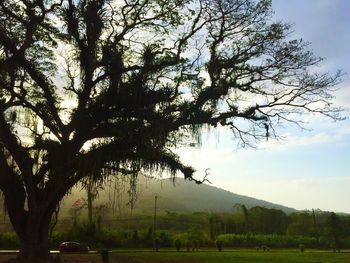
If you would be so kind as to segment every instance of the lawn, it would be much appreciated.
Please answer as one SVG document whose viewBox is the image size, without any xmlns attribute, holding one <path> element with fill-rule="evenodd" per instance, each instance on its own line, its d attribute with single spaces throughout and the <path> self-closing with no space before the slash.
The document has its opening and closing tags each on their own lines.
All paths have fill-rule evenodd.
<svg viewBox="0 0 350 263">
<path fill-rule="evenodd" d="M 295 250 L 280 250 L 265 252 L 260 252 L 249 250 L 229 250 L 221 252 L 211 251 L 187 252 L 161 251 L 156 253 L 157 252 L 132 250 L 127 251 L 119 251 L 110 253 L 110 263 L 193 263 L 197 263 L 201 262 L 206 263 L 215 263 L 219 262 L 228 263 L 280 263 L 350 263 L 350 253 L 339 253 L 316 251 L 308 251 L 301 253 Z M 69 255 L 60 255 L 61 262 L 69 263 L 95 263 L 102 262 L 99 254 L 77 254 Z M 0 255 L 0 263 L 10 258 L 10 256 L 6 256 Z"/>
<path fill-rule="evenodd" d="M 230 251 L 217 252 L 211 251 L 190 252 L 192 253 L 182 252 L 178 253 L 174 252 L 164 252 L 152 253 L 148 252 L 129 253 L 131 252 L 123 253 L 119 253 L 111 256 L 111 259 L 116 259 L 115 262 L 122 263 L 181 263 L 195 263 L 199 262 L 208 263 L 212 263 L 223 262 L 228 263 L 232 262 L 237 263 L 255 262 L 262 263 L 310 263 L 350 263 L 350 253 L 338 253 L 313 251 L 301 253 L 298 251 L 279 251 L 259 252 L 248 250 L 232 250 Z"/>
</svg>

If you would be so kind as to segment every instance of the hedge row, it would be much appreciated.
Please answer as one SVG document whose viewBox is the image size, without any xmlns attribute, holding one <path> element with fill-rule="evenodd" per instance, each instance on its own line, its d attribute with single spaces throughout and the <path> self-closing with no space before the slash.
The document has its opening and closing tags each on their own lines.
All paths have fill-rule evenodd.
<svg viewBox="0 0 350 263">
<path fill-rule="evenodd" d="M 322 246 L 326 246 L 326 244 L 321 244 L 316 238 L 312 237 L 300 236 L 278 235 L 269 235 L 247 234 L 222 234 L 224 235 L 219 235 L 217 239 L 223 242 L 224 247 L 258 247 L 263 245 L 271 247 L 280 248 L 298 248 L 301 244 L 309 248 L 316 248 Z"/>
</svg>

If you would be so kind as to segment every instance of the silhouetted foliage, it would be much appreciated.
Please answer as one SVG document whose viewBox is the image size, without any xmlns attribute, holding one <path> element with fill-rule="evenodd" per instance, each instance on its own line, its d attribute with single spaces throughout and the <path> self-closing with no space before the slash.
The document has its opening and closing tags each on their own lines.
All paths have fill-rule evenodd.
<svg viewBox="0 0 350 263">
<path fill-rule="evenodd" d="M 267 233 L 261 234 L 264 226 L 258 230 L 252 220 L 252 226 L 248 225 L 240 225 L 243 215 L 235 213 L 189 213 L 185 214 L 173 213 L 169 213 L 165 215 L 159 214 L 159 223 L 169 221 L 169 214 L 174 215 L 174 220 L 169 224 L 160 224 L 157 233 L 161 247 L 170 248 L 180 243 L 181 247 L 189 251 L 193 251 L 200 247 L 215 247 L 216 245 L 214 241 L 210 239 L 210 224 L 209 220 L 214 214 L 221 224 L 226 225 L 226 232 L 217 235 L 217 240 L 223 241 L 224 246 L 228 248 L 254 248 L 261 252 L 264 245 L 273 248 L 292 248 L 301 250 L 303 246 L 309 248 L 335 249 L 335 245 L 330 226 L 330 221 L 331 213 L 318 211 L 315 215 L 320 229 L 322 229 L 321 237 L 307 235 L 312 232 L 313 226 L 309 226 L 310 230 L 303 225 L 300 230 L 306 230 L 305 236 L 301 232 L 298 234 L 286 233 L 288 225 L 283 233 L 276 234 L 272 228 L 271 233 Z M 112 218 L 106 218 L 104 219 L 107 224 L 103 225 L 101 229 L 89 225 L 86 214 L 85 218 L 80 218 L 76 222 L 73 218 L 68 218 L 62 222 L 59 221 L 57 226 L 50 239 L 51 248 L 56 249 L 61 242 L 69 240 L 75 240 L 81 243 L 88 245 L 93 249 L 99 249 L 102 247 L 113 249 L 118 248 L 153 248 L 153 242 L 152 227 L 148 227 L 152 222 L 152 217 L 138 215 L 137 224 L 132 224 L 130 219 L 122 219 L 120 222 Z M 340 248 L 350 248 L 349 215 L 335 215 L 338 219 L 337 228 Z M 0 234 L 0 248 L 5 249 L 16 248 L 19 244 L 19 240 L 13 232 L 3 231 Z M 312 212 L 300 212 L 288 215 L 290 225 L 294 224 L 293 220 L 297 220 L 298 224 L 307 214 L 312 218 Z M 271 222 L 278 221 L 278 215 L 276 219 L 271 215 Z M 234 224 L 237 228 L 231 228 L 230 224 Z M 72 227 L 67 229 L 67 225 L 72 225 Z M 257 229 L 257 232 L 253 232 L 252 229 Z M 186 221 L 185 228 L 182 223 Z M 181 217 L 183 220 L 176 220 Z M 298 218 L 299 213 L 302 216 Z M 258 219 L 258 215 L 254 218 Z M 200 229 L 197 225 L 201 225 Z"/>
<path fill-rule="evenodd" d="M 330 245 L 334 250 L 335 251 L 340 251 L 341 246 L 340 242 L 340 238 L 343 233 L 340 220 L 338 216 L 333 212 L 331 212 L 327 220 L 327 223 L 325 231 L 325 235 L 327 238 L 330 244 Z"/>
<path fill-rule="evenodd" d="M 181 247 L 182 244 L 180 239 L 175 239 L 174 244 L 175 247 L 178 252 L 180 251 Z"/>
<path fill-rule="evenodd" d="M 287 233 L 291 235 L 301 235 L 308 236 L 312 237 L 312 236 L 316 237 L 315 229 L 314 228 L 313 217 L 311 213 L 306 212 L 303 212 L 299 213 L 294 213 L 290 216 L 291 218 L 291 222 L 288 226 Z"/>
<path fill-rule="evenodd" d="M 216 246 L 219 252 L 221 252 L 223 247 L 223 241 L 221 240 L 216 240 L 215 244 L 216 242 Z"/>
<path fill-rule="evenodd" d="M 338 110 L 329 104 L 334 87 L 341 73 L 332 76 L 322 73 L 314 73 L 314 67 L 322 60 L 306 50 L 308 44 L 301 40 L 286 40 L 291 28 L 289 24 L 269 22 L 272 15 L 270 0 L 215 0 L 171 1 L 149 0 L 131 1 L 105 0 L 17 0 L 2 0 L 0 4 L 0 188 L 3 193 L 13 227 L 21 241 L 19 258 L 49 258 L 48 228 L 50 220 L 60 201 L 75 184 L 86 179 L 102 180 L 111 174 L 120 173 L 135 178 L 140 171 L 168 170 L 173 176 L 179 171 L 188 179 L 200 184 L 203 180 L 193 178 L 194 168 L 183 164 L 174 151 L 174 146 L 195 139 L 203 125 L 229 127 L 242 146 L 253 145 L 258 140 L 276 136 L 275 129 L 283 122 L 301 123 L 298 115 L 308 112 L 322 114 L 338 120 Z"/>
<path fill-rule="evenodd" d="M 280 210 L 274 209 L 270 209 L 259 207 L 254 207 L 249 210 L 249 225 L 248 227 L 250 231 L 254 233 L 273 234 L 281 234 L 285 233 L 287 227 L 289 222 L 289 219 L 285 213 Z"/>
<path fill-rule="evenodd" d="M 155 247 L 154 248 L 156 252 L 158 252 L 161 246 L 161 239 L 158 237 L 156 237 L 154 241 L 154 245 Z"/>
</svg>

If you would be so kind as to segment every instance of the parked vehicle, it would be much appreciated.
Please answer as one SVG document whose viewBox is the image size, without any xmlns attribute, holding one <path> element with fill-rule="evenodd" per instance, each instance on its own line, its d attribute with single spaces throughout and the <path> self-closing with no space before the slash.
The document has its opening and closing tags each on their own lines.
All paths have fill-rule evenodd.
<svg viewBox="0 0 350 263">
<path fill-rule="evenodd" d="M 59 245 L 59 251 L 62 252 L 84 252 L 86 253 L 91 249 L 87 246 L 81 245 L 80 243 L 76 242 L 64 242 Z"/>
</svg>

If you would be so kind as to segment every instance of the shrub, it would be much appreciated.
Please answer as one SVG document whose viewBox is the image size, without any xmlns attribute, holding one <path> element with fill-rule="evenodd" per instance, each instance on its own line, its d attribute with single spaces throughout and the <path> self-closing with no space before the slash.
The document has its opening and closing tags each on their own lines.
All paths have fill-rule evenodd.
<svg viewBox="0 0 350 263">
<path fill-rule="evenodd" d="M 161 241 L 161 239 L 157 237 L 156 239 L 155 237 L 154 243 L 156 252 L 158 252 L 160 247 Z"/>
<path fill-rule="evenodd" d="M 284 248 L 298 248 L 300 243 L 308 247 L 314 248 L 319 246 L 319 243 L 316 238 L 312 237 L 299 236 L 279 235 L 257 235 L 251 234 L 249 235 L 231 234 L 218 235 L 218 240 L 222 240 L 224 245 L 230 247 L 260 247 L 262 244 L 269 247 Z"/>
<path fill-rule="evenodd" d="M 187 252 L 191 251 L 192 246 L 192 242 L 188 240 L 186 242 L 186 246 Z"/>
<path fill-rule="evenodd" d="M 178 239 L 177 238 L 174 242 L 174 245 L 177 251 L 179 252 L 181 248 L 181 241 Z"/>
<path fill-rule="evenodd" d="M 69 240 L 67 236 L 67 233 L 60 232 L 54 231 L 51 236 L 50 240 L 50 244 L 51 248 L 56 248 L 63 242 Z"/>
<path fill-rule="evenodd" d="M 139 232 L 139 236 L 142 244 L 142 246 L 147 247 L 152 247 L 153 245 L 153 229 L 152 227 L 148 227 L 148 228 L 141 229 Z"/>
<path fill-rule="evenodd" d="M 100 242 L 99 246 L 102 247 L 107 248 L 111 248 L 120 247 L 124 244 L 126 243 L 124 238 L 124 234 L 120 231 L 115 231 L 108 229 L 102 229 L 101 231 L 99 240 Z"/>
<path fill-rule="evenodd" d="M 98 245 L 100 242 L 99 236 L 99 232 L 95 224 L 93 223 L 91 224 L 87 222 L 85 222 L 78 228 L 76 240 L 84 244 L 91 246 L 98 246 Z"/>
<path fill-rule="evenodd" d="M 130 241 L 132 246 L 139 247 L 140 245 L 140 240 L 139 235 L 137 230 L 134 230 L 132 234 L 131 240 Z"/>
<path fill-rule="evenodd" d="M 192 243 L 195 239 L 198 243 L 198 247 L 200 245 L 207 244 L 209 242 L 209 238 L 208 237 L 204 231 L 200 230 L 197 228 L 191 228 L 187 233 L 187 239 L 192 241 Z"/>
<path fill-rule="evenodd" d="M 162 247 L 172 247 L 173 241 L 173 240 L 171 236 L 167 231 L 160 231 L 159 234 L 160 243 Z"/>
<path fill-rule="evenodd" d="M 347 248 L 349 248 L 350 246 L 350 235 L 347 236 L 340 239 L 340 244 L 341 242 L 342 247 Z"/>
<path fill-rule="evenodd" d="M 9 249 L 18 249 L 20 242 L 17 236 L 14 232 L 4 232 L 0 234 L 0 244 L 2 248 Z"/>
<path fill-rule="evenodd" d="M 269 251 L 269 247 L 265 245 L 262 245 L 261 248 L 264 252 L 267 251 Z"/>
<path fill-rule="evenodd" d="M 221 252 L 223 247 L 223 241 L 221 240 L 217 240 L 216 242 L 216 246 L 219 252 Z"/>
<path fill-rule="evenodd" d="M 192 241 L 193 246 L 192 250 L 194 251 L 198 251 L 199 247 L 199 241 L 195 239 L 195 240 Z"/>
</svg>

